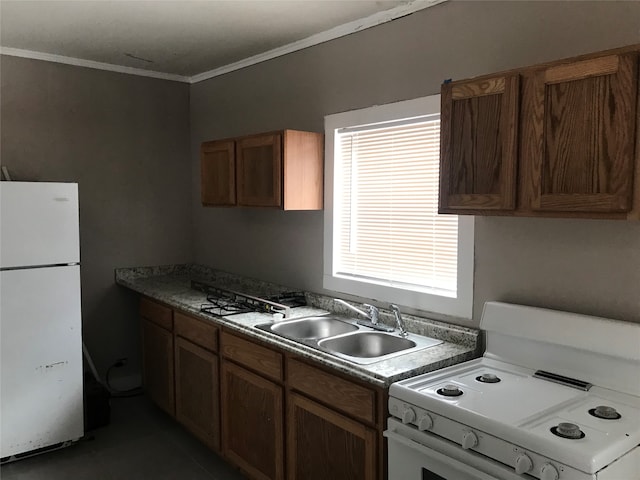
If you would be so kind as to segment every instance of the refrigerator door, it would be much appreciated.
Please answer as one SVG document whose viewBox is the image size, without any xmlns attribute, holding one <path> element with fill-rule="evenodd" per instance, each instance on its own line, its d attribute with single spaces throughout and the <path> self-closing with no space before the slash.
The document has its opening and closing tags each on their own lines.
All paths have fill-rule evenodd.
<svg viewBox="0 0 640 480">
<path fill-rule="evenodd" d="M 78 185 L 74 183 L 18 182 L 0 182 L 0 268 L 22 267 L 46 265 L 71 264 L 79 262 L 79 222 Z"/>
<path fill-rule="evenodd" d="M 83 434 L 83 390 L 80 285 L 79 266 L 69 266 L 1 271 L 0 276 L 0 458 L 80 438 Z"/>
</svg>

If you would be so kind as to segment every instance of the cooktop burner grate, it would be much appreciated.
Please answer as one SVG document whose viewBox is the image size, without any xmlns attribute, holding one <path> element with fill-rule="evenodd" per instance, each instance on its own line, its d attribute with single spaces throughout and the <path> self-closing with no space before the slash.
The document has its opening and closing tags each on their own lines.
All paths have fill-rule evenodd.
<svg viewBox="0 0 640 480">
<path fill-rule="evenodd" d="M 294 291 L 289 292 L 285 292 L 275 295 L 267 297 L 266 300 L 294 308 L 294 307 L 307 306 L 306 299 L 304 292 Z"/>
<path fill-rule="evenodd" d="M 220 298 L 209 295 L 207 297 L 207 302 L 201 305 L 200 311 L 206 313 L 219 316 L 231 315 L 254 312 L 255 308 L 237 301 L 224 298 Z"/>
<path fill-rule="evenodd" d="M 201 291 L 207 294 L 207 303 L 202 304 L 200 310 L 201 312 L 220 317 L 254 312 L 273 313 L 282 313 L 285 318 L 290 317 L 290 308 L 302 306 L 306 305 L 306 300 L 303 292 L 285 292 L 265 299 L 218 287 L 199 281 L 192 280 L 191 285 L 193 289 Z"/>
</svg>

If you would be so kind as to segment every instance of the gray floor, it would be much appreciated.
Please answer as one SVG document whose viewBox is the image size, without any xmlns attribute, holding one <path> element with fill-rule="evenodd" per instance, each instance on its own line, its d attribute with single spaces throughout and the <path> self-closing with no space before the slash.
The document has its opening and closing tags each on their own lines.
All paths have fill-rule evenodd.
<svg viewBox="0 0 640 480">
<path fill-rule="evenodd" d="M 0 477 L 4 480 L 165 480 L 173 479 L 186 480 L 243 480 L 244 476 L 200 443 L 173 420 L 155 407 L 144 397 L 112 399 L 111 425 L 91 431 L 88 435 L 89 439 L 64 449 L 47 453 L 5 465 L 0 468 Z"/>
</svg>

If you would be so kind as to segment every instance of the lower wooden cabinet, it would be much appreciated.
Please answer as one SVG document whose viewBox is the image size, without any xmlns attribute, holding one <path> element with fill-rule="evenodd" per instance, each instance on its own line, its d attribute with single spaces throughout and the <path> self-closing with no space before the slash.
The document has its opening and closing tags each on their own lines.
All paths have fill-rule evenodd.
<svg viewBox="0 0 640 480">
<path fill-rule="evenodd" d="M 172 332 L 164 329 L 153 322 L 142 317 L 141 324 L 143 362 L 143 383 L 147 393 L 154 403 L 171 415 L 175 415 L 174 390 L 173 338 Z"/>
<path fill-rule="evenodd" d="M 252 480 L 320 480 L 384 480 L 386 476 L 386 448 L 382 434 L 386 418 L 387 391 L 290 354 L 278 348 L 205 320 L 176 311 L 158 302 L 143 297 L 140 308 L 143 351 L 144 384 L 149 397 L 210 448 L 239 468 Z"/>
<path fill-rule="evenodd" d="M 233 363 L 223 360 L 221 378 L 222 434 L 223 454 L 255 479 L 284 479 L 284 471 L 283 452 L 284 448 L 283 433 L 283 391 L 282 387 Z"/>
<path fill-rule="evenodd" d="M 288 395 L 287 464 L 288 472 L 287 479 L 292 480 L 302 479 L 309 480 L 370 480 L 378 477 L 376 470 L 376 459 L 377 447 L 375 430 L 295 393 Z"/>
<path fill-rule="evenodd" d="M 219 362 L 216 355 L 180 337 L 175 338 L 175 399 L 176 419 L 184 426 L 207 445 L 216 451 L 220 449 L 219 377 Z"/>
</svg>

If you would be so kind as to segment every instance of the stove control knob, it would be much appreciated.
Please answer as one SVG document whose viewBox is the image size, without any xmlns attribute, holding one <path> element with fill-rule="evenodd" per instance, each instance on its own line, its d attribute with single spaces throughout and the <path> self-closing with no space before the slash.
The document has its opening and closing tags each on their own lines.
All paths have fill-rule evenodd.
<svg viewBox="0 0 640 480">
<path fill-rule="evenodd" d="M 412 408 L 408 407 L 403 410 L 401 419 L 404 424 L 408 424 L 414 422 L 416 418 L 416 416 L 415 412 Z"/>
<path fill-rule="evenodd" d="M 532 469 L 533 465 L 532 461 L 529 456 L 523 453 L 518 456 L 515 461 L 515 471 L 518 475 L 529 472 Z"/>
<path fill-rule="evenodd" d="M 476 435 L 472 432 L 471 431 L 467 431 L 463 433 L 461 445 L 463 449 L 469 449 L 474 447 L 478 445 L 478 439 Z"/>
<path fill-rule="evenodd" d="M 540 473 L 540 480 L 558 480 L 559 476 L 557 469 L 552 465 L 547 463 L 542 466 Z"/>
<path fill-rule="evenodd" d="M 421 431 L 430 430 L 433 426 L 433 421 L 432 417 L 428 414 L 425 414 L 419 419 L 418 424 L 418 429 Z"/>
</svg>

